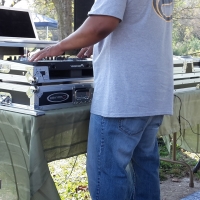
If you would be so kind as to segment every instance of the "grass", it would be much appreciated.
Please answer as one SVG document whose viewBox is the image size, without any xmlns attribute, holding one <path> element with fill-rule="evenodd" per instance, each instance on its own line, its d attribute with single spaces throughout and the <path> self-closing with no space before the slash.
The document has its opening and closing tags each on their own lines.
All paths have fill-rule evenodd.
<svg viewBox="0 0 200 200">
<path fill-rule="evenodd" d="M 57 189 L 62 200 L 91 200 L 88 190 L 87 174 L 86 173 L 86 157 L 84 154 L 79 156 L 55 161 L 49 163 L 49 168 Z M 184 165 L 169 163 L 171 162 L 160 161 L 160 180 L 162 181 L 166 180 L 170 178 L 178 178 L 189 177 L 188 170 Z M 186 151 L 177 146 L 176 149 L 176 156 L 177 160 L 186 162 L 193 168 L 197 164 L 198 158 L 196 155 Z M 159 147 L 159 152 L 161 157 L 168 158 L 171 156 L 168 151 L 161 137 L 158 139 Z M 200 180 L 200 170 L 194 174 L 194 180 Z"/>
<path fill-rule="evenodd" d="M 189 177 L 189 173 L 187 167 L 183 165 L 179 164 L 176 164 L 164 161 L 160 161 L 160 171 L 159 169 L 160 175 L 160 180 L 163 181 L 168 179 L 169 178 L 178 178 Z M 176 160 L 179 161 L 183 161 L 187 163 L 187 164 L 191 166 L 191 169 L 193 169 L 197 163 L 199 159 L 197 155 L 193 153 L 188 152 L 182 149 L 178 146 L 176 148 Z M 164 143 L 161 142 L 161 145 L 159 145 L 159 149 L 160 157 L 165 158 L 171 158 L 171 156 L 166 147 Z M 200 171 L 197 171 L 194 175 L 195 180 L 199 180 L 200 178 Z M 162 138 L 159 139 L 162 140 Z"/>
<path fill-rule="evenodd" d="M 49 163 L 49 168 L 57 189 L 61 198 L 61 200 L 89 200 L 91 199 L 89 194 L 87 184 L 88 186 L 86 171 L 86 156 L 84 155 L 78 155 L 80 156 L 60 160 Z"/>
</svg>

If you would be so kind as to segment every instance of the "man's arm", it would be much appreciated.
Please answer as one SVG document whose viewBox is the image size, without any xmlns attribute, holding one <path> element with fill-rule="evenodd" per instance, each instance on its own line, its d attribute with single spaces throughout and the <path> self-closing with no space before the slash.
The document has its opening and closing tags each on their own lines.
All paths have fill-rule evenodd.
<svg viewBox="0 0 200 200">
<path fill-rule="evenodd" d="M 113 17 L 109 16 L 98 15 L 94 15 L 87 18 L 80 28 L 66 38 L 54 45 L 47 47 L 34 55 L 32 57 L 29 61 L 37 61 L 45 57 L 49 57 L 56 56 L 63 54 L 65 51 L 83 48 L 83 47 L 87 47 L 93 45 L 108 36 L 118 25 L 120 21 L 118 18 Z"/>
</svg>

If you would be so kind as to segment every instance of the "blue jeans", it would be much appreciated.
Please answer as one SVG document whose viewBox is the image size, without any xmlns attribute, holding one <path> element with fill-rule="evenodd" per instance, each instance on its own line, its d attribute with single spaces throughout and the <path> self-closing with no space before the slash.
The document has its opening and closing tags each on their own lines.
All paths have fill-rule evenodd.
<svg viewBox="0 0 200 200">
<path fill-rule="evenodd" d="M 119 118 L 107 118 L 97 115 L 91 114 L 88 140 L 87 159 L 87 170 L 89 190 L 92 200 L 160 200 L 159 167 L 159 158 L 157 140 L 157 132 L 162 122 L 163 116 L 143 117 Z"/>
</svg>

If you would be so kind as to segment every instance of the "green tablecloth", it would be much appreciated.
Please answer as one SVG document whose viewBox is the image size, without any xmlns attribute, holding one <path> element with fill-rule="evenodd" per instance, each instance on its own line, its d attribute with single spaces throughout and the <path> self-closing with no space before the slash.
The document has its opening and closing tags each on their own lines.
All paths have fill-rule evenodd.
<svg viewBox="0 0 200 200">
<path fill-rule="evenodd" d="M 49 171 L 47 162 L 76 155 L 81 154 L 86 152 L 87 137 L 89 120 L 89 106 L 81 106 L 83 107 L 78 107 L 47 111 L 45 115 L 37 117 L 8 111 L 0 110 L 0 179 L 2 183 L 0 191 L 0 200 L 56 200 L 60 199 Z M 189 143 L 189 149 L 192 149 L 197 152 L 200 152 L 199 143 L 199 135 L 192 132 L 189 126 L 196 127 L 200 120 L 200 90 L 192 89 L 194 90 L 187 89 L 181 92 L 175 92 L 174 105 L 174 116 L 165 116 L 162 126 L 160 128 L 158 135 L 162 135 L 165 139 L 169 141 L 169 136 L 175 132 L 179 132 L 181 126 L 182 134 L 179 138 L 179 142 L 187 149 L 186 145 L 184 146 L 184 141 Z M 198 132 L 197 127 L 194 131 Z"/>
<path fill-rule="evenodd" d="M 176 132 L 177 134 L 177 144 L 178 144 L 183 148 L 188 151 L 196 153 L 200 153 L 200 146 L 199 148 L 200 142 L 200 133 L 198 128 L 200 123 L 200 90 L 198 89 L 192 88 L 194 89 L 185 89 L 178 91 L 175 92 L 174 101 L 174 112 L 173 116 L 165 116 L 162 124 L 159 130 L 158 136 L 159 135 L 161 135 L 165 141 L 166 145 L 167 144 L 169 151 L 170 149 L 170 143 L 172 136 L 172 134 Z"/>
<path fill-rule="evenodd" d="M 45 115 L 35 117 L 33 116 L 8 111 L 0 110 L 0 179 L 2 182 L 0 192 L 0 199 L 3 200 L 44 200 L 42 199 L 55 200 L 60 199 L 49 171 L 47 162 L 58 159 L 65 158 L 84 153 L 86 152 L 87 137 L 89 120 L 89 106 L 81 106 L 83 107 L 78 107 L 55 110 L 47 111 Z"/>
</svg>

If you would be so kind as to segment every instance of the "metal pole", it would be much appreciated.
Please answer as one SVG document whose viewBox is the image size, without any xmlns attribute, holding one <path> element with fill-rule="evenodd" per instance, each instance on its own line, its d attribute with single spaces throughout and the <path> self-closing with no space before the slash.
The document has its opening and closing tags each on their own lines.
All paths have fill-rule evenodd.
<svg viewBox="0 0 200 200">
<path fill-rule="evenodd" d="M 47 26 L 46 39 L 47 41 L 48 39 L 48 26 Z"/>
<path fill-rule="evenodd" d="M 172 146 L 172 160 L 175 161 L 176 161 L 176 143 L 177 137 L 177 133 L 175 133 L 177 132 L 173 133 L 173 137 Z"/>
</svg>

